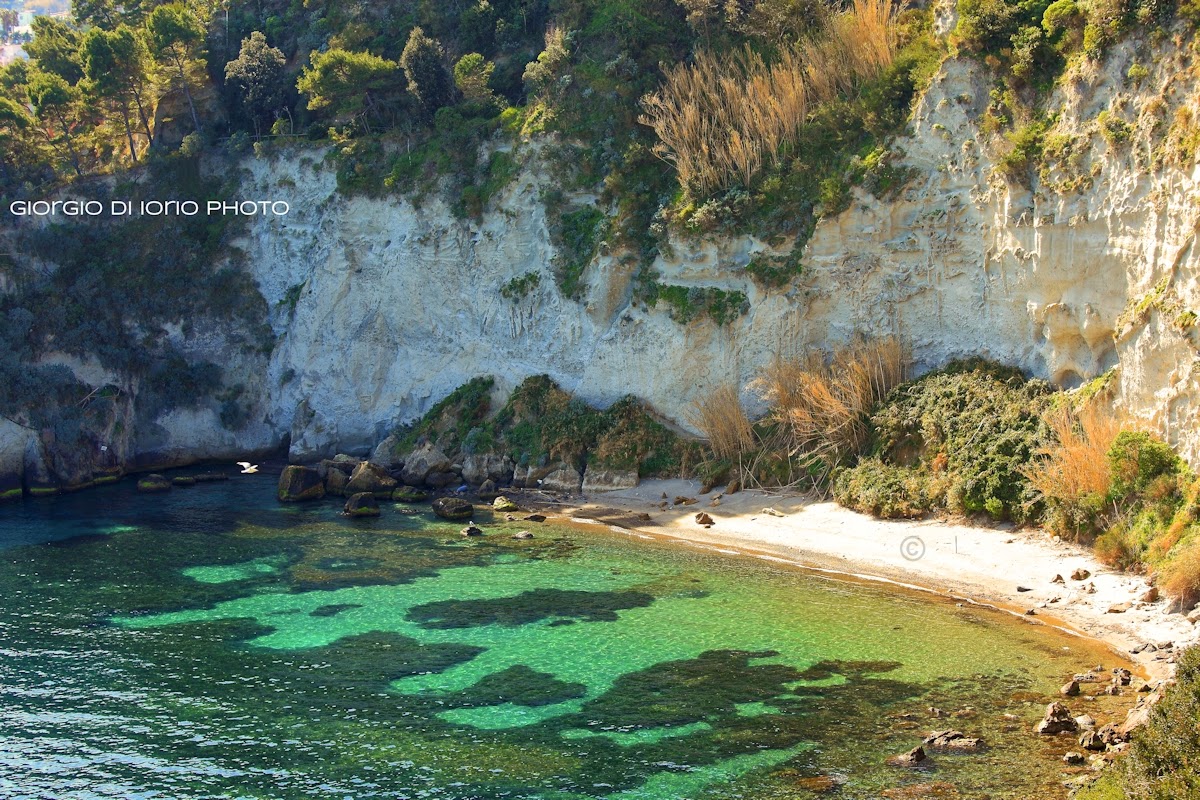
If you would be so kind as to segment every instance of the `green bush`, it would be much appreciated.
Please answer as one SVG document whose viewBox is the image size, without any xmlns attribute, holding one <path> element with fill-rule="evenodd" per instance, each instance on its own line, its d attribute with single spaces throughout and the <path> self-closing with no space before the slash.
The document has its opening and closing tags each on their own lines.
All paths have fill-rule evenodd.
<svg viewBox="0 0 1200 800">
<path fill-rule="evenodd" d="M 931 497 L 929 476 L 919 469 L 889 465 L 876 458 L 863 459 L 856 467 L 841 471 L 834 480 L 833 493 L 838 503 L 853 510 L 883 518 L 914 518 L 922 516 L 934 509 L 935 503 Z"/>
<path fill-rule="evenodd" d="M 872 456 L 885 466 L 906 467 L 936 478 L 936 483 L 927 483 L 923 505 L 928 508 L 942 508 L 961 513 L 984 513 L 996 519 L 1027 520 L 1041 511 L 1022 470 L 1046 436 L 1041 416 L 1054 394 L 1050 386 L 1041 380 L 1025 380 L 1019 371 L 976 359 L 954 363 L 894 390 L 871 416 L 873 435 Z M 902 490 L 898 475 L 884 474 L 867 459 L 852 471 L 862 469 L 864 473 L 861 483 L 853 474 L 843 478 L 847 498 L 853 486 L 889 486 L 899 492 L 894 507 L 916 506 L 919 495 L 906 482 Z M 880 501 L 871 500 L 863 505 L 882 506 Z"/>
<path fill-rule="evenodd" d="M 1112 476 L 1112 486 L 1109 500 L 1128 501 L 1132 495 L 1142 495 L 1163 478 L 1172 478 L 1185 470 L 1185 465 L 1176 453 L 1166 444 L 1153 435 L 1143 431 L 1123 431 L 1117 436 L 1109 450 L 1108 458 Z"/>
<path fill-rule="evenodd" d="M 595 254 L 598 245 L 605 216 L 602 210 L 594 206 L 585 206 L 561 214 L 551 229 L 552 240 L 558 249 L 554 259 L 555 271 L 561 291 L 567 298 L 577 298 L 583 287 L 581 281 L 584 270 Z"/>
</svg>

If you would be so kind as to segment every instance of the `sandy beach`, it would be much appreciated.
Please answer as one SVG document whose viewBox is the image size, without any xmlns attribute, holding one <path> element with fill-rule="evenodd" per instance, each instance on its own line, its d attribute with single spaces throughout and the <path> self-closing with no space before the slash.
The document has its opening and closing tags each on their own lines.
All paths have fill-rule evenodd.
<svg viewBox="0 0 1200 800">
<path fill-rule="evenodd" d="M 564 513 L 629 531 L 685 540 L 693 545 L 786 561 L 805 568 L 894 583 L 993 606 L 1020 615 L 1032 623 L 1050 624 L 1103 641 L 1140 666 L 1151 680 L 1170 677 L 1175 652 L 1200 638 L 1200 625 L 1194 625 L 1166 599 L 1144 600 L 1151 587 L 1145 577 L 1118 572 L 1104 565 L 1085 548 L 1057 540 L 1041 530 L 975 526 L 942 520 L 898 521 L 880 520 L 804 496 L 783 496 L 748 490 L 724 496 L 722 486 L 703 496 L 696 481 L 653 480 L 633 489 L 599 494 L 567 506 Z M 713 518 L 711 528 L 696 522 L 701 511 Z M 676 498 L 695 498 L 695 503 L 675 505 Z M 1091 574 L 1081 580 L 1071 578 L 1079 569 Z"/>
</svg>

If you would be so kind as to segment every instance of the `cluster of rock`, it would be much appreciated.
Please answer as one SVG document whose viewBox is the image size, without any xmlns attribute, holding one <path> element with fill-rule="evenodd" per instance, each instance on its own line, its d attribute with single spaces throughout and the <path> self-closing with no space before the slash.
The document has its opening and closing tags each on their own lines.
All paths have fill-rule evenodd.
<svg viewBox="0 0 1200 800">
<path fill-rule="evenodd" d="M 354 509 L 348 501 L 347 513 L 353 516 L 373 515 L 368 500 L 357 495 L 370 494 L 374 500 L 386 498 L 402 502 L 425 501 L 431 494 L 470 486 L 480 498 L 490 501 L 498 497 L 501 487 L 538 489 L 566 493 L 595 492 L 637 487 L 638 472 L 588 468 L 581 474 L 575 467 L 559 461 L 537 466 L 518 466 L 509 456 L 489 453 L 465 455 L 459 462 L 454 461 L 434 443 L 423 441 L 407 455 L 396 457 L 397 441 L 390 436 L 378 445 L 369 460 L 340 454 L 310 466 L 293 465 L 284 469 L 279 482 L 278 499 L 283 502 L 298 502 L 321 499 L 327 495 L 352 498 Z M 438 500 L 433 510 L 448 519 L 469 518 L 469 512 L 439 511 Z"/>
<path fill-rule="evenodd" d="M 212 471 L 189 476 L 174 476 L 169 478 L 161 474 L 153 473 L 142 476 L 137 483 L 137 491 L 143 493 L 160 493 L 169 491 L 175 487 L 190 487 L 202 483 L 226 481 L 230 478 L 226 473 Z"/>
</svg>

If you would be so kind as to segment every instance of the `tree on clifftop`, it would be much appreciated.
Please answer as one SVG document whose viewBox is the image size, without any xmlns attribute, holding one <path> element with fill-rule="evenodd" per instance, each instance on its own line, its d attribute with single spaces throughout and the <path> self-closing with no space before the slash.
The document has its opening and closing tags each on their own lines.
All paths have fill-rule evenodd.
<svg viewBox="0 0 1200 800">
<path fill-rule="evenodd" d="M 54 123 L 57 123 L 57 129 L 62 135 L 73 167 L 77 175 L 82 176 L 81 163 L 73 141 L 71 130 L 76 121 L 71 118 L 78 99 L 78 91 L 56 74 L 44 72 L 32 72 L 27 87 L 30 101 L 39 119 L 43 122 L 46 136 L 53 146 L 56 139 Z"/>
<path fill-rule="evenodd" d="M 396 81 L 397 63 L 366 52 L 352 52 L 335 48 L 322 53 L 314 53 L 310 67 L 305 69 L 297 84 L 299 91 L 309 97 L 308 108 L 312 110 L 328 109 L 335 117 L 361 121 L 369 133 L 368 115 L 380 116 L 380 98 Z"/>
<path fill-rule="evenodd" d="M 204 28 L 199 19 L 182 3 L 172 3 L 155 8 L 146 21 L 147 40 L 153 54 L 158 61 L 172 66 L 186 97 L 195 130 L 199 131 L 201 127 L 191 92 L 187 75 L 188 70 L 198 64 L 200 50 L 204 41 Z"/>
<path fill-rule="evenodd" d="M 238 57 L 226 64 L 226 80 L 228 84 L 238 89 L 244 111 L 252 119 L 257 137 L 259 133 L 259 118 L 276 114 L 280 108 L 286 108 L 287 94 L 284 70 L 286 59 L 282 51 L 269 45 L 263 33 L 255 30 L 249 37 L 243 40 Z"/>
<path fill-rule="evenodd" d="M 455 97 L 455 88 L 450 74 L 445 65 L 443 47 L 434 39 L 428 37 L 420 27 L 415 27 L 411 32 L 401 56 L 400 62 L 408 82 L 408 89 L 431 115 L 441 107 L 453 104 Z"/>
</svg>

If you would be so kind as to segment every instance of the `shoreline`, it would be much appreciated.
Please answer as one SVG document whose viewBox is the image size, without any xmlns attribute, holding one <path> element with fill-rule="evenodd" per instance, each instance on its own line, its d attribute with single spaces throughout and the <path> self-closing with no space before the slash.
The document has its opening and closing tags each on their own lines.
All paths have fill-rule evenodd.
<svg viewBox="0 0 1200 800">
<path fill-rule="evenodd" d="M 555 511 L 579 522 L 597 523 L 635 534 L 686 542 L 712 551 L 756 557 L 839 578 L 888 584 L 996 609 L 1106 644 L 1117 656 L 1136 665 L 1148 680 L 1159 683 L 1173 676 L 1175 652 L 1200 640 L 1200 627 L 1171 609 L 1171 600 L 1141 600 L 1151 588 L 1144 576 L 1123 573 L 1106 566 L 1085 548 L 1058 540 L 1039 529 L 988 528 L 944 520 L 881 520 L 805 496 L 771 494 L 754 489 L 723 496 L 719 487 L 702 496 L 698 482 L 683 480 L 649 480 L 636 487 L 555 505 Z M 703 511 L 713 519 L 711 528 L 699 524 L 694 517 Z M 695 503 L 674 505 L 675 497 L 695 498 Z M 1078 568 L 1090 573 L 1084 580 L 1071 579 Z"/>
</svg>

